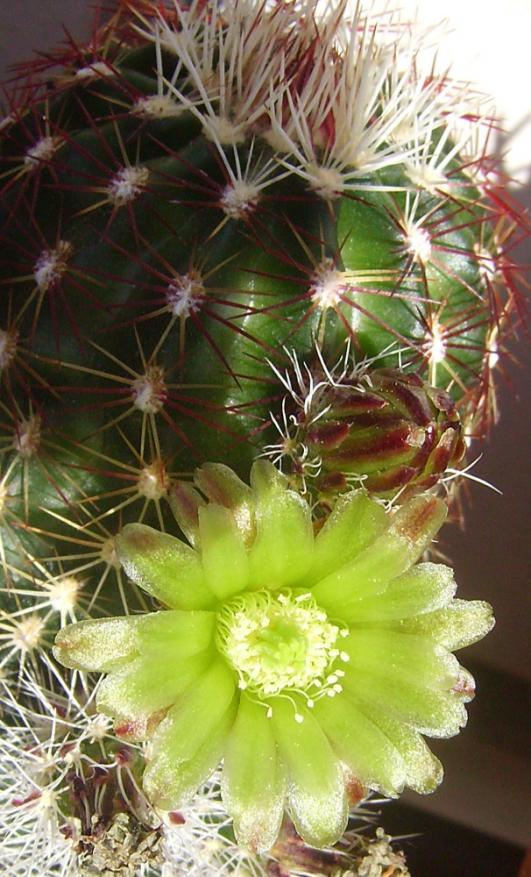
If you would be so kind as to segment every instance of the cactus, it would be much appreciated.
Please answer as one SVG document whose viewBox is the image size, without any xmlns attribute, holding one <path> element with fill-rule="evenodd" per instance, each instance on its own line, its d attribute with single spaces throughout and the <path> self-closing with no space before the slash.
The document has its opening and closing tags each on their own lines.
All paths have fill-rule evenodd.
<svg viewBox="0 0 531 877">
<path fill-rule="evenodd" d="M 213 570 L 234 568 L 233 594 L 238 592 L 237 562 L 254 551 L 249 531 L 239 548 L 231 537 L 260 520 L 260 489 L 247 487 L 253 460 L 266 455 L 289 479 L 274 481 L 270 462 L 253 465 L 293 501 L 306 522 L 307 547 L 331 531 L 350 501 L 367 504 L 369 518 L 400 521 L 410 508 L 442 508 L 447 478 L 463 467 L 466 444 L 484 435 L 495 410 L 492 372 L 519 317 L 518 276 L 510 251 L 524 221 L 503 190 L 487 147 L 494 123 L 483 99 L 465 96 L 445 75 L 419 75 L 416 58 L 423 38 L 395 21 L 337 1 L 317 16 L 310 0 L 121 2 L 107 23 L 96 28 L 87 47 L 73 43 L 24 67 L 10 96 L 0 128 L 0 369 L 1 387 L 0 567 L 3 581 L 1 659 L 5 674 L 9 767 L 17 747 L 28 754 L 28 784 L 20 794 L 6 778 L 11 840 L 25 864 L 32 844 L 40 851 L 29 873 L 55 873 L 58 848 L 83 873 L 140 872 L 169 861 L 170 833 L 188 830 L 196 816 L 160 815 L 153 788 L 168 784 L 161 757 L 147 770 L 147 795 L 142 789 L 143 741 L 153 736 L 173 698 L 146 712 L 142 705 L 122 716 L 107 680 L 94 693 L 94 671 L 128 672 L 106 663 L 98 652 L 158 610 L 204 612 L 200 584 L 151 581 L 152 564 L 168 550 L 197 565 L 197 554 L 176 539 L 180 532 L 208 559 L 211 544 Z M 417 583 L 423 608 L 400 617 L 402 635 L 456 648 L 487 631 L 486 609 L 431 602 L 429 570 Z M 219 874 L 225 862 L 240 862 L 252 873 L 276 873 L 264 850 L 276 840 L 284 797 L 277 795 L 273 833 L 253 844 L 262 858 L 238 848 L 219 799 L 219 782 L 200 770 L 192 783 L 213 806 L 208 823 L 222 850 L 196 866 Z M 289 516 L 280 501 L 256 566 L 256 610 L 276 555 L 288 550 Z M 340 836 L 348 802 L 343 788 L 340 818 L 329 831 L 309 830 L 293 802 L 291 816 L 304 839 L 321 844 Z M 350 779 L 396 794 L 407 777 L 385 784 L 369 764 Z M 338 539 L 338 563 L 356 556 L 363 527 Z M 91 629 L 98 632 L 78 660 L 68 656 L 69 643 Z M 409 570 L 382 547 L 387 583 Z M 349 602 L 338 585 L 332 622 L 321 622 L 324 639 Z M 235 834 L 249 846 L 249 812 L 239 804 Z M 310 587 L 304 573 L 286 580 L 284 568 L 277 585 Z M 276 842 L 289 870 L 289 827 Z M 388 739 L 402 732 L 375 707 Z M 409 656 L 405 663 L 429 674 L 431 661 Z M 300 842 L 318 872 L 326 860 Z M 134 535 L 147 544 L 132 560 Z M 46 828 L 34 844 L 34 820 Z M 163 803 L 182 807 L 176 791 Z M 234 674 L 233 657 L 216 641 Z M 118 719 L 115 731 L 100 710 Z M 319 601 L 303 611 L 320 614 Z"/>
</svg>

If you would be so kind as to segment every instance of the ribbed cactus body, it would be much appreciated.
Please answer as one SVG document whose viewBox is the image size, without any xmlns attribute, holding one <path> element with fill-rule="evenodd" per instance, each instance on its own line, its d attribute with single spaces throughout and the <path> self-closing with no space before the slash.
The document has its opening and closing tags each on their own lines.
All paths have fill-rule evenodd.
<svg viewBox="0 0 531 877">
<path fill-rule="evenodd" d="M 218 875 L 238 868 L 264 874 L 273 860 L 254 858 L 256 850 L 267 850 L 279 827 L 267 811 L 261 827 L 270 825 L 259 844 L 255 835 L 254 796 L 267 798 L 268 762 L 245 746 L 250 740 L 283 747 L 282 758 L 300 786 L 302 836 L 319 846 L 337 839 L 346 824 L 347 806 L 362 797 L 366 785 L 394 795 L 407 783 L 422 792 L 440 781 L 439 766 L 428 783 L 418 777 L 434 769 L 418 733 L 455 733 L 464 719 L 461 707 L 448 723 L 426 715 L 439 692 L 420 695 L 408 683 L 443 678 L 451 708 L 474 693 L 471 678 L 446 673 L 441 648 L 454 650 L 487 633 L 492 621 L 487 605 L 454 603 L 451 574 L 424 563 L 405 574 L 427 547 L 446 513 L 441 484 L 462 465 L 466 442 L 484 431 L 492 406 L 491 372 L 503 347 L 502 330 L 515 310 L 512 230 L 520 220 L 497 185 L 481 134 L 492 126 L 485 107 L 462 103 L 460 91 L 443 76 L 418 74 L 418 45 L 392 18 L 375 19 L 339 0 L 317 15 L 314 0 L 123 0 L 108 25 L 96 29 L 87 47 L 71 44 L 25 68 L 0 122 L 0 669 L 6 673 L 10 767 L 14 750 L 33 758 L 36 739 L 52 765 L 27 794 L 12 797 L 9 834 L 19 843 L 18 807 L 38 809 L 38 825 L 52 826 L 35 857 L 34 873 L 158 866 L 165 857 L 188 873 Z M 164 826 L 140 789 L 144 760 L 121 740 L 145 741 L 199 667 L 180 654 L 181 628 L 171 629 L 168 641 L 147 641 L 149 672 L 140 678 L 135 660 L 98 701 L 92 684 L 119 634 L 171 605 L 171 618 L 217 609 L 216 647 L 232 698 L 236 671 L 248 685 L 235 619 L 250 618 L 265 643 L 251 689 L 282 701 L 268 715 L 256 703 L 239 719 L 228 751 L 236 769 L 236 831 L 254 853 L 236 852 L 219 799 L 218 778 L 207 785 L 192 816 L 171 812 Z M 317 778 L 331 749 L 310 715 L 320 693 L 294 719 L 287 704 L 325 684 L 322 694 L 342 694 L 341 678 L 350 679 L 359 726 L 325 697 L 317 710 L 337 751 L 323 785 L 337 785 L 341 818 L 332 831 L 310 828 L 330 811 Z M 101 632 L 89 664 L 73 662 L 60 637 L 54 659 L 49 647 L 69 621 Z M 277 843 L 274 870 L 295 862 L 322 871 L 328 852 L 294 849 L 287 823 Z M 193 772 L 198 714 L 210 718 L 218 690 L 190 717 L 189 740 L 176 725 L 176 741 L 188 743 L 191 792 L 209 771 Z M 362 629 L 351 653 L 336 650 L 337 617 Z M 297 657 L 300 674 L 264 677 L 276 671 L 278 648 Z M 301 763 L 298 725 L 313 729 L 313 764 Z M 190 828 L 190 844 L 171 854 L 171 824 Z M 330 649 L 317 677 L 300 663 Z M 373 702 L 372 674 L 382 674 L 382 701 Z M 282 814 L 285 787 L 274 790 L 277 822 Z M 124 719 L 114 734 L 99 710 Z M 335 658 L 352 662 L 353 673 L 336 672 Z M 383 665 L 408 682 L 399 692 Z M 114 684 L 133 707 L 120 711 Z M 168 786 L 165 767 L 150 785 Z M 206 753 L 214 769 L 223 750 Z M 146 723 L 136 709 L 147 698 Z M 263 784 L 253 764 L 264 764 Z"/>
<path fill-rule="evenodd" d="M 55 519 L 54 530 L 71 526 L 72 507 L 112 520 L 119 489 L 128 487 L 148 506 L 165 495 L 171 471 L 182 475 L 204 460 L 223 460 L 245 475 L 253 458 L 271 436 L 269 413 L 278 409 L 282 391 L 269 362 L 282 368 L 286 348 L 304 362 L 317 344 L 332 363 L 348 340 L 357 359 L 370 356 L 377 366 L 397 366 L 449 391 L 470 428 L 486 396 L 485 370 L 497 323 L 486 278 L 485 250 L 495 259 L 489 211 L 449 136 L 435 125 L 421 151 L 412 134 L 401 134 L 403 159 L 352 170 L 356 182 L 342 192 L 333 166 L 313 175 L 310 167 L 297 168 L 267 116 L 267 105 L 250 128 L 227 144 L 200 121 L 189 68 L 163 41 L 130 49 L 118 45 L 112 26 L 102 38 L 109 59 L 83 67 L 80 58 L 54 78 L 45 96 L 30 97 L 5 125 L 1 153 L 5 173 L 1 204 L 3 381 L 11 420 L 4 422 L 4 444 L 17 457 L 17 438 L 32 415 L 40 417 L 40 435 L 24 454 L 19 450 L 13 473 L 23 479 L 9 489 L 5 507 L 34 528 L 43 528 L 41 505 L 70 523 Z M 320 126 L 320 148 L 323 157 L 333 150 L 333 120 Z M 138 516 L 138 504 L 121 511 L 119 524 Z M 393 129 L 381 148 L 386 151 L 399 134 Z M 385 113 L 383 84 L 375 114 Z"/>
</svg>

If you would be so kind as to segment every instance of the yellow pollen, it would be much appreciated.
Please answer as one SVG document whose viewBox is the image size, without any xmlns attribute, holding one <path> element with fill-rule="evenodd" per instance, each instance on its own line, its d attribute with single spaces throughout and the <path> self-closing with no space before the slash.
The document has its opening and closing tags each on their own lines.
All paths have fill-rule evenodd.
<svg viewBox="0 0 531 877">
<path fill-rule="evenodd" d="M 317 699 L 325 694 L 333 696 L 341 690 L 337 680 L 344 674 L 333 665 L 342 659 L 336 643 L 341 634 L 340 628 L 329 621 L 325 612 L 318 606 L 310 593 L 294 591 L 274 591 L 265 590 L 241 595 L 224 605 L 218 614 L 217 625 L 217 642 L 220 650 L 238 675 L 240 689 L 246 689 L 261 699 L 276 696 L 302 695 L 310 708 Z"/>
</svg>

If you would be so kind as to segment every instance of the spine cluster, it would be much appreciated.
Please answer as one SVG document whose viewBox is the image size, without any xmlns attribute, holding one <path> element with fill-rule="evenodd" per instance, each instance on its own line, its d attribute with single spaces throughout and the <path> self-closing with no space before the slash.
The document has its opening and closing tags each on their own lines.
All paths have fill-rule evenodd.
<svg viewBox="0 0 531 877">
<path fill-rule="evenodd" d="M 93 674 L 60 667 L 50 651 L 56 633 L 68 623 L 151 611 L 154 600 L 120 566 L 119 545 L 125 525 L 143 525 L 168 535 L 178 527 L 192 543 L 205 497 L 248 516 L 242 486 L 256 457 L 268 456 L 312 510 L 315 532 L 325 526 L 344 493 L 354 488 L 390 512 L 421 492 L 439 493 L 464 470 L 466 446 L 483 437 L 496 414 L 493 369 L 503 363 L 508 338 L 521 320 L 518 271 L 511 252 L 527 228 L 489 151 L 497 127 L 488 102 L 433 70 L 422 74 L 417 55 L 431 40 L 391 14 L 377 16 L 346 0 L 226 0 L 121 0 L 105 25 L 101 8 L 87 45 L 73 41 L 16 69 L 0 122 L 0 666 L 6 733 L 0 744 L 2 816 L 6 826 L 6 854 L 13 876 L 94 873 L 150 874 L 169 866 L 195 874 L 346 872 L 407 874 L 406 866 L 382 835 L 369 850 L 353 835 L 332 854 L 309 849 L 286 823 L 271 858 L 258 858 L 239 849 L 230 834 L 215 776 L 189 810 L 160 816 L 141 790 L 142 748 L 117 736 L 95 705 Z M 208 462 L 232 467 L 222 484 Z"/>
</svg>

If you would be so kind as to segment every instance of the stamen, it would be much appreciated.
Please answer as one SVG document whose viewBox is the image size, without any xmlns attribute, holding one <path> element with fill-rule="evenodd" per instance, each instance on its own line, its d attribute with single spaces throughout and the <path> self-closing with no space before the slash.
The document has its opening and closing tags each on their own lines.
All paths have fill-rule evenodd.
<svg viewBox="0 0 531 877">
<path fill-rule="evenodd" d="M 217 626 L 217 640 L 219 649 L 239 675 L 239 689 L 248 691 L 260 700 L 276 696 L 288 698 L 293 704 L 296 722 L 303 721 L 292 696 L 300 695 L 313 707 L 316 699 L 327 694 L 334 695 L 342 689 L 338 684 L 339 674 L 333 667 L 339 652 L 334 646 L 340 634 L 340 627 L 330 622 L 310 593 L 289 590 L 279 592 L 263 591 L 241 595 L 223 606 L 218 615 Z"/>
</svg>

